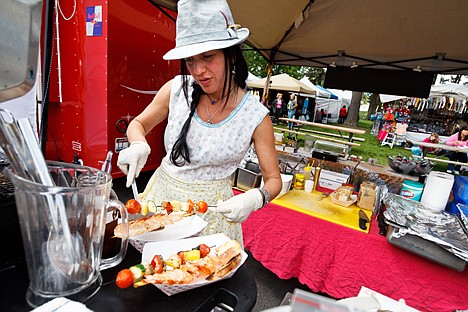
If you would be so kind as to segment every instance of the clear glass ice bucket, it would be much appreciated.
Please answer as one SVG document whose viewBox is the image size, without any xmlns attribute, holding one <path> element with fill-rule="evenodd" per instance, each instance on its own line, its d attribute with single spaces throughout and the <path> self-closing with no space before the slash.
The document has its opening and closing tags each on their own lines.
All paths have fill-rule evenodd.
<svg viewBox="0 0 468 312">
<path fill-rule="evenodd" d="M 26 261 L 30 282 L 26 297 L 29 306 L 36 307 L 56 297 L 67 297 L 73 300 L 84 302 L 97 293 L 102 283 L 100 271 L 118 265 L 125 256 L 127 248 L 128 226 L 126 209 L 121 202 L 109 198 L 111 190 L 112 178 L 108 173 L 94 168 L 58 162 L 48 162 L 48 168 L 56 186 L 49 186 L 29 181 L 17 175 L 11 170 L 6 171 L 15 188 L 15 198 L 25 251 Z M 107 214 L 117 210 L 120 212 L 122 223 L 126 225 L 118 254 L 108 259 L 102 259 Z"/>
</svg>

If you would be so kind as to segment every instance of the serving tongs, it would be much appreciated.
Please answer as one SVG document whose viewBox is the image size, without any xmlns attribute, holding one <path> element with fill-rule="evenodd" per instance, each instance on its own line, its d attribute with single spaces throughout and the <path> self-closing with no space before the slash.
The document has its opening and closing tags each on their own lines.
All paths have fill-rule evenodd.
<svg viewBox="0 0 468 312">
<path fill-rule="evenodd" d="M 12 114 L 8 110 L 0 109 L 0 145 L 4 151 L 10 162 L 13 169 L 17 175 L 27 180 L 47 186 L 55 186 L 42 153 L 39 147 L 37 140 L 30 123 L 27 118 L 23 118 L 16 121 Z M 51 218 L 51 224 L 49 236 L 47 243 L 48 255 L 51 261 L 60 271 L 66 275 L 74 274 L 73 269 L 74 264 L 79 262 L 80 255 L 75 251 L 82 250 L 80 244 L 75 247 L 73 243 L 68 222 L 63 198 L 59 196 L 54 199 L 51 195 L 47 195 L 47 200 Z M 75 241 L 79 243 L 79 238 Z M 61 228 L 62 234 L 59 233 Z"/>
</svg>

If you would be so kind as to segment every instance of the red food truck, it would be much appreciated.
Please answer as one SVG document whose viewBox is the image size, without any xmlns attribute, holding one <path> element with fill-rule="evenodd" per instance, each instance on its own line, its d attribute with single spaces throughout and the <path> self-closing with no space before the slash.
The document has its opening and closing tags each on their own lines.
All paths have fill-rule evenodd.
<svg viewBox="0 0 468 312">
<path fill-rule="evenodd" d="M 163 84 L 177 74 L 179 69 L 179 61 L 165 61 L 161 57 L 175 45 L 175 23 L 176 13 L 147 0 L 119 0 L 107 1 L 86 0 L 82 1 L 60 1 L 58 6 L 48 8 L 45 0 L 44 3 L 43 25 L 42 34 L 42 42 L 50 42 L 42 46 L 43 74 L 43 100 L 44 104 L 41 117 L 43 149 L 48 160 L 57 160 L 67 162 L 77 162 L 100 169 L 108 151 L 112 151 L 114 155 L 112 162 L 112 174 L 114 178 L 122 175 L 116 164 L 118 152 L 128 146 L 126 131 L 129 122 L 146 107 Z M 146 138 L 153 149 L 144 170 L 155 169 L 164 155 L 163 136 L 165 123 L 156 126 Z"/>
</svg>

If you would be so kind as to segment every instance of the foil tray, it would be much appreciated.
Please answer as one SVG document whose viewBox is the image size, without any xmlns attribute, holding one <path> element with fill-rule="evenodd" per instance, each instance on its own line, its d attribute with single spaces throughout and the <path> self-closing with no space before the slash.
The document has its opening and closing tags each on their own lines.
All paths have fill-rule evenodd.
<svg viewBox="0 0 468 312">
<path fill-rule="evenodd" d="M 393 225 L 389 224 L 386 236 L 387 241 L 391 244 L 405 250 L 442 265 L 456 271 L 462 272 L 466 268 L 467 262 L 441 247 L 435 243 L 418 236 L 409 234 L 399 237 L 395 237 L 395 234 L 399 232 L 399 228 Z"/>
</svg>

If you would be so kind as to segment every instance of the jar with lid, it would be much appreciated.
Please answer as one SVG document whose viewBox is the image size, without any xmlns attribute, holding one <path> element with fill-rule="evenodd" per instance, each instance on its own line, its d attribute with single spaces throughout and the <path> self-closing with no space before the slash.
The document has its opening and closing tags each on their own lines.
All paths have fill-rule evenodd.
<svg viewBox="0 0 468 312">
<path fill-rule="evenodd" d="M 304 174 L 300 173 L 297 173 L 295 176 L 294 186 L 293 188 L 297 190 L 302 190 L 304 189 L 305 179 Z"/>
</svg>

